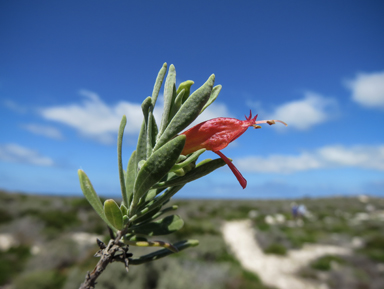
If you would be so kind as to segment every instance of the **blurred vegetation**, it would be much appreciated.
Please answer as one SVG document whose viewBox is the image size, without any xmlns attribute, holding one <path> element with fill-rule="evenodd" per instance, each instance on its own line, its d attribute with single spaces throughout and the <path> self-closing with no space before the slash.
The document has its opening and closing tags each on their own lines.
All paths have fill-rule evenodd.
<svg viewBox="0 0 384 289">
<path fill-rule="evenodd" d="M 341 257 L 332 255 L 325 255 L 327 256 L 323 256 L 317 259 L 311 263 L 311 267 L 314 269 L 324 271 L 328 271 L 331 269 L 332 263 L 333 262 L 341 264 L 345 263 L 343 259 Z"/>
<path fill-rule="evenodd" d="M 30 256 L 30 247 L 23 245 L 12 247 L 8 249 L 8 250 L 4 252 L 0 251 L 0 285 L 3 285 L 9 282 L 15 276 L 19 273 L 21 273 L 24 268 L 24 264 Z"/>
<path fill-rule="evenodd" d="M 223 240 L 221 230 L 222 222 L 240 219 L 250 219 L 257 232 L 255 238 L 265 253 L 278 255 L 283 257 L 292 249 L 299 249 L 307 243 L 316 243 L 346 246 L 356 243 L 354 254 L 350 256 L 327 255 L 316 259 L 298 272 L 301 277 L 324 282 L 331 288 L 358 288 L 377 289 L 384 288 L 384 199 L 375 198 L 363 201 L 354 196 L 349 198 L 336 198 L 285 200 L 173 200 L 168 205 L 178 204 L 179 208 L 177 212 L 185 221 L 184 227 L 175 234 L 166 236 L 170 242 L 183 239 L 199 239 L 200 246 L 142 266 L 131 266 L 128 275 L 122 265 L 114 263 L 102 274 L 96 288 L 179 289 L 205 288 L 242 289 L 268 289 L 257 275 L 243 269 Z M 10 247 L 5 250 L 0 250 L 0 287 L 11 284 L 13 289 L 24 288 L 56 288 L 60 289 L 78 288 L 88 270 L 93 269 L 98 259 L 92 257 L 98 249 L 95 240 L 97 236 L 105 240 L 108 240 L 108 230 L 95 212 L 84 198 L 27 195 L 19 193 L 0 192 L 0 235 L 13 235 L 14 241 Z M 294 218 L 291 211 L 292 201 L 306 206 L 307 210 L 306 215 Z M 153 248 L 131 247 L 130 252 L 139 255 L 151 252 Z"/>
</svg>

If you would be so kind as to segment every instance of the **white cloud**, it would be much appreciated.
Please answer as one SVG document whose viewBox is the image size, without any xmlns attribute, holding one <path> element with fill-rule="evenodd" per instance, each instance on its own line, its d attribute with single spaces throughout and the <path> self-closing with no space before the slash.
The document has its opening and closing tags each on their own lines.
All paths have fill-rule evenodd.
<svg viewBox="0 0 384 289">
<path fill-rule="evenodd" d="M 3 105 L 9 109 L 17 113 L 22 114 L 26 112 L 27 111 L 25 107 L 23 107 L 20 105 L 11 100 L 7 99 L 5 100 L 3 100 Z"/>
<path fill-rule="evenodd" d="M 22 127 L 30 132 L 35 134 L 44 136 L 50 138 L 56 139 L 58 140 L 63 139 L 63 137 L 60 131 L 57 129 L 51 126 L 46 126 L 35 124 L 25 124 L 27 125 L 23 125 Z"/>
<path fill-rule="evenodd" d="M 45 119 L 60 122 L 72 127 L 78 131 L 83 135 L 107 144 L 115 142 L 118 128 L 123 114 L 127 116 L 127 123 L 125 132 L 129 134 L 137 134 L 140 130 L 143 119 L 141 105 L 122 101 L 112 106 L 110 106 L 103 102 L 97 94 L 86 90 L 81 90 L 80 93 L 85 98 L 81 104 L 72 104 L 45 108 L 40 110 L 40 113 Z M 229 111 L 225 105 L 221 103 L 214 103 L 207 108 L 190 126 L 212 118 L 225 116 L 230 117 Z M 160 125 L 163 102 L 163 98 L 161 94 L 158 99 L 154 113 L 158 126 Z M 35 132 L 39 131 L 42 135 L 43 127 L 28 127 L 28 130 Z"/>
<path fill-rule="evenodd" d="M 123 101 L 120 102 L 112 106 L 109 106 L 101 100 L 97 94 L 86 90 L 81 90 L 80 94 L 85 97 L 82 104 L 75 104 L 52 107 L 42 109 L 40 112 L 44 119 L 58 121 L 74 128 L 83 135 L 97 140 L 103 143 L 115 143 L 117 131 L 121 121 L 121 117 L 125 114 L 127 118 L 127 123 L 125 132 L 129 134 L 135 134 L 139 132 L 142 121 L 142 112 L 140 104 L 135 104 Z"/>
<path fill-rule="evenodd" d="M 384 108 L 384 72 L 378 72 L 376 73 L 360 73 L 356 75 L 355 79 L 346 81 L 345 83 L 347 87 L 351 90 L 352 94 L 352 99 L 356 102 L 366 107 L 373 108 Z"/>
<path fill-rule="evenodd" d="M 250 156 L 235 160 L 236 164 L 241 171 L 246 172 L 286 173 L 292 173 L 298 171 L 302 171 L 314 169 L 318 169 L 342 167 L 353 167 L 377 170 L 384 171 L 384 145 L 380 146 L 356 146 L 347 148 L 339 145 L 333 146 L 326 146 L 313 151 L 305 151 L 298 155 L 272 155 L 268 157 L 254 156 Z"/>
<path fill-rule="evenodd" d="M 4 144 L 0 146 L 0 160 L 11 162 L 23 163 L 41 166 L 52 166 L 54 163 L 52 159 L 48 157 L 42 156 L 36 151 L 16 144 Z"/>
<path fill-rule="evenodd" d="M 324 122 L 334 117 L 335 109 L 336 111 L 337 104 L 335 100 L 331 98 L 327 98 L 315 93 L 311 92 L 305 92 L 305 96 L 302 100 L 297 100 L 285 103 L 275 109 L 273 113 L 269 114 L 268 119 L 276 119 L 281 120 L 287 123 L 289 127 L 292 127 L 300 130 L 304 130 L 308 129 L 313 126 Z"/>
</svg>

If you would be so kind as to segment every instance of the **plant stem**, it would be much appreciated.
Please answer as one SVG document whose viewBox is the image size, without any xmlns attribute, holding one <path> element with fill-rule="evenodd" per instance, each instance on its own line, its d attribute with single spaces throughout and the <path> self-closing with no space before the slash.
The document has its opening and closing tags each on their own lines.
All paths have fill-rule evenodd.
<svg viewBox="0 0 384 289">
<path fill-rule="evenodd" d="M 85 280 L 80 286 L 79 289 L 94 289 L 96 284 L 96 280 L 103 272 L 109 264 L 115 261 L 119 261 L 124 263 L 127 271 L 128 271 L 128 258 L 132 256 L 128 253 L 128 246 L 119 241 L 126 232 L 118 231 L 116 237 L 110 240 L 107 247 L 101 240 L 97 240 L 100 250 L 94 255 L 100 257 L 100 259 L 96 266 L 90 274 L 89 270 L 86 275 Z M 122 252 L 122 254 L 115 254 L 118 252 Z"/>
</svg>

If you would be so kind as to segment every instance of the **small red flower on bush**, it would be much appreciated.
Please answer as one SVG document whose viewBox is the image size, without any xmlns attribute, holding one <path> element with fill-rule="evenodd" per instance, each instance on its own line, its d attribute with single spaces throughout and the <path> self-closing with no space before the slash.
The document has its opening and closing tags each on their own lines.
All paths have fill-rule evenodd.
<svg viewBox="0 0 384 289">
<path fill-rule="evenodd" d="M 182 134 L 186 135 L 186 142 L 182 154 L 186 155 L 203 148 L 214 152 L 220 156 L 225 161 L 236 177 L 243 188 L 245 188 L 247 184 L 246 180 L 234 165 L 220 150 L 224 149 L 230 143 L 240 136 L 251 126 L 255 128 L 262 128 L 259 124 L 266 123 L 270 125 L 275 124 L 275 122 L 279 122 L 288 125 L 281 120 L 268 120 L 256 121 L 258 115 L 252 118 L 252 111 L 248 117 L 245 116 L 247 120 L 240 120 L 233 118 L 216 118 L 200 123 L 184 132 Z"/>
</svg>

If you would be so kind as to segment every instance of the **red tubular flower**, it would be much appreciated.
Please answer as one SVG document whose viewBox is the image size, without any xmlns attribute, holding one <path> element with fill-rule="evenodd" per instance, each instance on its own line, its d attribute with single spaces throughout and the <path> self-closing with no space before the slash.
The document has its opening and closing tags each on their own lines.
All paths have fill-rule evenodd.
<svg viewBox="0 0 384 289">
<path fill-rule="evenodd" d="M 258 124 L 267 123 L 271 125 L 277 122 L 283 123 L 284 125 L 288 125 L 280 120 L 268 120 L 256 121 L 257 115 L 252 119 L 252 111 L 250 114 L 244 121 L 233 118 L 215 118 L 201 123 L 182 133 L 182 134 L 186 135 L 186 142 L 182 154 L 186 155 L 203 148 L 214 152 L 220 156 L 225 161 L 236 177 L 243 188 L 245 188 L 247 184 L 246 180 L 230 160 L 223 154 L 219 151 L 228 146 L 228 144 L 236 139 L 240 136 L 251 126 L 255 128 L 260 128 L 262 127 Z"/>
</svg>

